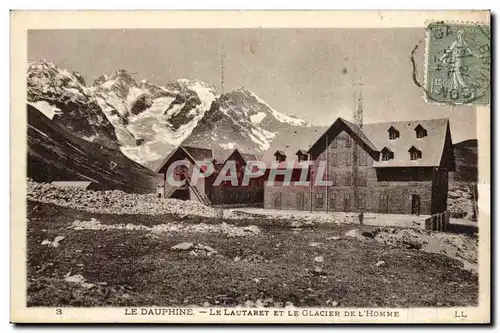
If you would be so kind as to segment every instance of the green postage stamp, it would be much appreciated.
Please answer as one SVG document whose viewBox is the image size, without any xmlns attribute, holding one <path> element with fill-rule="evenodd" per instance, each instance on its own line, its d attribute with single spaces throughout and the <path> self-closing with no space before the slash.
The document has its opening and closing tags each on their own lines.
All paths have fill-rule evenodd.
<svg viewBox="0 0 500 333">
<path fill-rule="evenodd" d="M 490 76 L 491 62 L 490 25 L 435 22 L 428 25 L 427 32 L 426 100 L 430 103 L 457 104 L 489 104 L 490 98 Z"/>
</svg>

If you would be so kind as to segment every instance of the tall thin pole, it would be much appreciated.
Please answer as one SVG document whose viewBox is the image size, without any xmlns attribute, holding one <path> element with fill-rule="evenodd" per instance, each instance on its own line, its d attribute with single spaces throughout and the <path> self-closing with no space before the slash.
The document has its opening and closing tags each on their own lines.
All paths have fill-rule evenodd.
<svg viewBox="0 0 500 333">
<path fill-rule="evenodd" d="M 356 142 L 353 142 L 352 149 L 353 158 L 352 169 L 353 177 L 354 211 L 361 210 L 359 190 L 359 170 L 358 163 L 359 165 L 358 156 L 358 146 Z M 361 80 L 359 84 L 360 88 L 359 93 L 357 98 L 355 101 L 354 120 L 356 125 L 362 130 L 363 124 L 363 103 L 362 84 Z M 360 217 L 360 224 L 361 222 L 362 219 Z"/>
<path fill-rule="evenodd" d="M 224 94 L 224 55 L 225 57 L 224 50 L 224 44 L 222 44 L 221 49 L 220 59 L 221 63 L 220 68 L 221 66 L 221 93 Z"/>
<path fill-rule="evenodd" d="M 310 211 L 312 214 L 313 206 L 313 201 L 312 196 L 313 190 L 312 192 L 313 187 L 312 170 L 313 166 L 311 162 L 312 162 L 312 157 L 311 159 L 312 153 L 311 151 L 309 159 L 310 160 L 309 165 L 309 182 L 310 200 Z"/>
<path fill-rule="evenodd" d="M 328 214 L 329 208 L 329 202 L 328 193 L 329 185 L 328 187 L 329 173 L 329 153 L 328 149 L 329 145 L 328 138 L 328 132 L 327 130 L 325 137 L 325 144 L 326 164 L 326 170 L 325 193 L 325 210 Z"/>
</svg>

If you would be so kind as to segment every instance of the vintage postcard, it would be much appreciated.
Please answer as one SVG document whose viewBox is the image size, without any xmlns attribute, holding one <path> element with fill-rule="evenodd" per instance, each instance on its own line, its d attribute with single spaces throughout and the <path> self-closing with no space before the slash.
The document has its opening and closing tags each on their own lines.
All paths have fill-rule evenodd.
<svg viewBox="0 0 500 333">
<path fill-rule="evenodd" d="M 12 120 L 11 147 L 11 322 L 20 323 L 490 323 L 490 13 L 486 11 L 191 12 L 145 11 L 12 11 L 11 16 Z"/>
</svg>

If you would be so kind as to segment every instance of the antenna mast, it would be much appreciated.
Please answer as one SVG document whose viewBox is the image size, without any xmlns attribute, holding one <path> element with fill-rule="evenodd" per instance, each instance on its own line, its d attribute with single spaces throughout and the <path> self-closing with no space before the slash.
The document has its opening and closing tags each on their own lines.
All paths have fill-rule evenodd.
<svg viewBox="0 0 500 333">
<path fill-rule="evenodd" d="M 352 149 L 353 162 L 352 165 L 353 182 L 354 206 L 354 211 L 358 211 L 362 213 L 364 209 L 360 203 L 360 195 L 358 187 L 361 183 L 359 177 L 360 177 L 359 166 L 359 150 L 363 148 L 357 144 L 355 140 L 353 140 Z M 363 124 L 363 84 L 360 78 L 359 83 L 353 82 L 354 91 L 355 99 L 355 103 L 353 119 L 355 124 L 362 130 Z M 363 223 L 361 215 L 360 216 L 360 224 Z M 357 91 L 359 86 L 359 92 Z"/>
<path fill-rule="evenodd" d="M 220 63 L 221 75 L 221 93 L 224 94 L 224 58 L 225 54 L 224 53 L 224 44 L 222 44 L 221 48 L 220 57 L 221 65 Z"/>
<path fill-rule="evenodd" d="M 363 124 L 363 84 L 360 78 L 359 84 L 354 84 L 359 86 L 359 92 L 357 95 L 356 104 L 354 114 L 354 120 L 355 124 L 362 128 Z"/>
</svg>

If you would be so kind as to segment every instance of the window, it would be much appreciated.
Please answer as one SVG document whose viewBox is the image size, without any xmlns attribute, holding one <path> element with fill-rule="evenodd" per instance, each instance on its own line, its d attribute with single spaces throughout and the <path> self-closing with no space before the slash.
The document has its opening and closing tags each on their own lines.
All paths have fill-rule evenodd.
<svg viewBox="0 0 500 333">
<path fill-rule="evenodd" d="M 365 186 L 367 185 L 366 172 L 362 170 L 359 170 L 357 176 L 357 185 L 360 186 Z"/>
<path fill-rule="evenodd" d="M 386 147 L 384 147 L 381 152 L 381 155 L 382 161 L 387 161 L 394 158 L 394 154 L 391 150 Z"/>
<path fill-rule="evenodd" d="M 418 138 L 422 138 L 427 136 L 427 131 L 424 127 L 419 124 L 416 128 L 415 126 L 416 137 Z"/>
<path fill-rule="evenodd" d="M 330 165 L 336 167 L 337 165 L 337 153 L 331 153 L 330 156 L 329 161 Z"/>
<path fill-rule="evenodd" d="M 307 161 L 308 159 L 308 155 L 306 151 L 301 149 L 302 150 L 299 150 L 296 154 L 298 158 L 299 163 L 301 161 Z"/>
<path fill-rule="evenodd" d="M 323 208 L 323 193 L 316 193 L 315 196 L 315 208 Z"/>
<path fill-rule="evenodd" d="M 421 158 L 421 152 L 419 151 L 414 151 L 410 153 L 412 155 L 410 156 L 411 160 L 416 160 L 420 158 Z"/>
<path fill-rule="evenodd" d="M 338 145 L 337 140 L 338 142 L 337 138 L 338 137 L 335 137 L 332 142 L 331 145 L 332 148 L 337 148 L 337 143 Z"/>
<path fill-rule="evenodd" d="M 332 186 L 335 186 L 336 184 L 336 172 L 335 174 L 334 170 L 330 169 L 329 175 L 328 176 L 328 180 L 332 182 Z"/>
<path fill-rule="evenodd" d="M 352 141 L 350 136 L 346 136 L 345 139 L 345 147 L 347 148 L 351 148 L 352 144 Z"/>
<path fill-rule="evenodd" d="M 342 185 L 342 179 L 343 181 L 342 174 L 335 174 L 335 176 L 333 180 L 332 178 L 333 184 L 333 186 L 338 186 Z"/>
<path fill-rule="evenodd" d="M 350 195 L 351 194 L 348 193 L 344 194 L 344 211 L 349 211 L 351 207 L 351 204 Z"/>
<path fill-rule="evenodd" d="M 412 146 L 409 150 L 410 155 L 410 159 L 412 160 L 416 160 L 422 158 L 422 152 L 418 149 L 416 147 Z"/>
<path fill-rule="evenodd" d="M 359 148 L 358 159 L 358 165 L 361 166 L 366 166 L 367 164 L 367 153 L 361 148 Z"/>
<path fill-rule="evenodd" d="M 349 171 L 345 173 L 344 178 L 344 185 L 346 186 L 350 186 L 351 184 L 351 172 Z"/>
<path fill-rule="evenodd" d="M 388 129 L 389 134 L 389 138 L 390 140 L 394 140 L 398 138 L 399 138 L 399 131 L 395 128 L 392 126 Z"/>
<path fill-rule="evenodd" d="M 336 204 L 336 199 L 335 194 L 330 194 L 329 202 L 329 206 L 330 210 L 335 210 Z"/>
<path fill-rule="evenodd" d="M 345 152 L 345 165 L 347 166 L 351 166 L 351 153 L 349 152 Z"/>
<path fill-rule="evenodd" d="M 276 161 L 280 163 L 285 161 L 286 159 L 286 154 L 282 151 L 279 150 L 275 152 L 274 156 L 276 157 Z"/>
<path fill-rule="evenodd" d="M 358 196 L 358 208 L 361 210 L 365 210 L 366 208 L 366 195 L 363 193 L 359 193 Z"/>
</svg>

